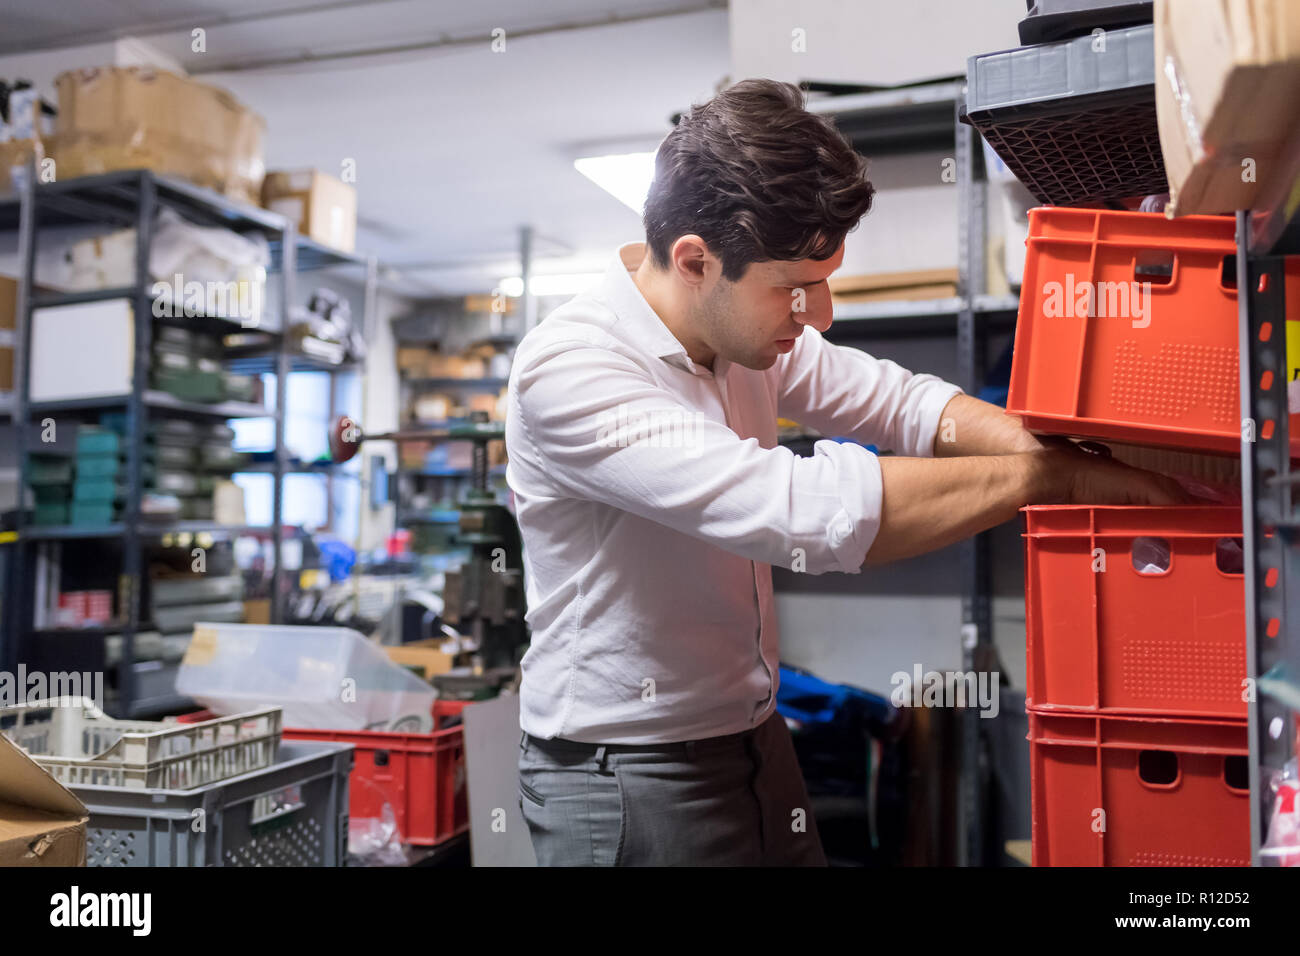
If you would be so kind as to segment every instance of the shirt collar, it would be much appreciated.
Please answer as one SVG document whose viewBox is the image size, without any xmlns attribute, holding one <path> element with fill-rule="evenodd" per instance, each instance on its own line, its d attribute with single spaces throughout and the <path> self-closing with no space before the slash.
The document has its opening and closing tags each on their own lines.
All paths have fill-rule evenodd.
<svg viewBox="0 0 1300 956">
<path fill-rule="evenodd" d="M 601 287 L 602 297 L 612 306 L 618 318 L 618 327 L 629 340 L 648 354 L 664 359 L 698 374 L 710 374 L 708 370 L 696 365 L 683 345 L 673 334 L 649 305 L 633 280 L 632 274 L 639 266 L 647 253 L 646 244 L 642 242 L 632 242 L 621 245 L 607 268 Z"/>
</svg>

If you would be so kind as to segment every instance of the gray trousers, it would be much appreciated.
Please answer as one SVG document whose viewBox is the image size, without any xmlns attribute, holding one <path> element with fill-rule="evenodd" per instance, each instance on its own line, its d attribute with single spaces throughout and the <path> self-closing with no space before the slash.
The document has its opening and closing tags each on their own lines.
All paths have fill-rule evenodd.
<svg viewBox="0 0 1300 956">
<path fill-rule="evenodd" d="M 519 763 L 519 801 L 540 866 L 659 866 L 692 865 L 755 866 L 827 865 L 788 728 L 776 712 L 760 726 L 741 733 L 675 744 L 651 745 L 601 745 L 521 736 Z"/>
</svg>

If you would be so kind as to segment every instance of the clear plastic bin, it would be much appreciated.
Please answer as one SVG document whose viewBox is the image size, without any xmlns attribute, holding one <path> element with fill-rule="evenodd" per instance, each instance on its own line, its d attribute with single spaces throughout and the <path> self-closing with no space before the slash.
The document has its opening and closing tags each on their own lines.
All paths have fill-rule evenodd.
<svg viewBox="0 0 1300 956">
<path fill-rule="evenodd" d="M 336 627 L 282 626 L 217 623 L 198 623 L 177 677 L 176 692 L 192 698 L 217 714 L 231 714 L 262 706 L 282 706 L 284 725 L 299 728 L 351 730 L 379 730 L 426 733 L 433 729 L 432 709 L 436 693 L 431 686 L 390 660 L 380 647 L 353 630 Z"/>
</svg>

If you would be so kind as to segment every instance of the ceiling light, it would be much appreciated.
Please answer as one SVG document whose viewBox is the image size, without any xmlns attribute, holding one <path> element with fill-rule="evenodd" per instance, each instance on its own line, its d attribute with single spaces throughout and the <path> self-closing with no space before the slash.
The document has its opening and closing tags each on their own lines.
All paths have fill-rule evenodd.
<svg viewBox="0 0 1300 956">
<path fill-rule="evenodd" d="M 618 154 L 581 158 L 574 161 L 575 169 L 640 215 L 642 213 L 646 197 L 654 176 L 655 151 Z"/>
<path fill-rule="evenodd" d="M 535 296 L 575 295 L 588 289 L 601 277 L 603 273 L 569 273 L 565 274 L 535 275 L 530 278 L 529 286 L 531 293 Z M 519 276 L 503 278 L 498 285 L 500 292 L 511 297 L 520 297 L 523 292 L 523 282 Z"/>
</svg>

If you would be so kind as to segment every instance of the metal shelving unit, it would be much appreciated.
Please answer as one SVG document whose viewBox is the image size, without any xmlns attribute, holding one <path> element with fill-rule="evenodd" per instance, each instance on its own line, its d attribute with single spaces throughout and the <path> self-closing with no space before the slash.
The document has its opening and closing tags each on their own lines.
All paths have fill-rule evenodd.
<svg viewBox="0 0 1300 956">
<path fill-rule="evenodd" d="M 1252 863 L 1257 866 L 1268 863 L 1261 853 L 1271 817 L 1273 798 L 1269 785 L 1274 773 L 1296 755 L 1296 702 L 1300 695 L 1300 504 L 1297 500 L 1300 472 L 1292 471 L 1288 407 L 1287 315 L 1284 267 L 1286 256 L 1300 254 L 1300 192 L 1294 188 L 1264 201 L 1263 212 L 1237 214 L 1237 286 L 1239 290 L 1240 377 L 1243 438 L 1241 449 L 1245 588 L 1247 672 L 1255 691 L 1248 703 L 1250 814 Z M 1290 174 L 1281 181 L 1300 185 L 1300 145 L 1298 141 L 1289 155 Z"/>
<path fill-rule="evenodd" d="M 63 666 L 73 666 L 61 656 L 111 634 L 121 634 L 124 647 L 117 667 L 119 708 L 126 715 L 137 709 L 134 639 L 146 624 L 140 607 L 146 545 L 172 535 L 208 535 L 216 539 L 247 533 L 268 534 L 272 541 L 271 620 L 282 619 L 283 477 L 292 470 L 333 475 L 338 469 L 290 468 L 285 447 L 285 413 L 288 373 L 299 370 L 357 371 L 358 363 L 336 366 L 292 351 L 286 333 L 288 308 L 295 301 L 297 273 L 340 265 L 365 269 L 366 321 L 371 320 L 377 264 L 373 258 L 335 251 L 299 234 L 284 217 L 171 177 L 139 169 L 51 183 L 34 183 L 34 176 L 17 200 L 0 201 L 0 230 L 17 230 L 20 267 L 15 344 L 15 389 L 11 412 L 18 434 L 20 494 L 26 488 L 33 418 L 39 415 L 85 413 L 103 409 L 125 410 L 133 427 L 126 449 L 127 496 L 121 521 L 101 526 L 31 526 L 21 507 L 9 593 L 16 598 L 6 602 L 0 665 L 9 669 L 39 653 L 37 638 L 56 633 L 77 639 L 59 650 Z M 156 319 L 152 314 L 148 262 L 156 209 L 167 206 L 194 223 L 265 235 L 271 248 L 271 272 L 280 276 L 279 316 L 255 332 L 259 344 L 230 350 L 226 367 L 239 372 L 269 372 L 275 375 L 274 408 L 240 402 L 195 403 L 148 387 L 153 321 L 215 333 L 247 331 L 219 317 L 201 316 Z M 222 526 L 210 521 L 160 521 L 141 514 L 143 438 L 150 415 L 219 421 L 235 418 L 271 418 L 274 422 L 274 459 L 259 469 L 273 475 L 272 523 L 268 528 Z M 133 304 L 135 347 L 131 393 L 113 397 L 30 403 L 28 349 L 33 309 L 51 305 L 99 301 L 126 297 Z M 34 599 L 32 571 L 36 550 L 52 542 L 117 538 L 122 548 L 120 628 L 33 629 Z M 86 292 L 34 294 L 36 241 L 43 229 L 88 223 L 136 229 L 135 283 L 131 286 Z"/>
<path fill-rule="evenodd" d="M 146 544 L 172 532 L 236 534 L 243 530 L 199 521 L 152 521 L 142 513 L 144 437 L 150 415 L 220 421 L 240 417 L 273 418 L 278 465 L 282 465 L 284 430 L 284 374 L 288 370 L 282 319 L 268 336 L 279 373 L 275 409 L 240 402 L 194 403 L 148 388 L 153 327 L 149 258 L 157 209 L 168 206 L 195 223 L 263 233 L 289 252 L 280 258 L 282 303 L 292 301 L 295 236 L 292 225 L 279 216 L 174 179 L 144 171 L 125 171 L 50 183 L 37 183 L 32 175 L 18 202 L 0 205 L 0 228 L 17 226 L 21 274 L 19 278 L 14 417 L 18 437 L 20 494 L 25 496 L 31 451 L 32 419 L 38 415 L 86 413 L 104 409 L 125 409 L 131 426 L 126 448 L 126 498 L 121 521 L 101 526 L 30 526 L 24 508 L 18 510 L 19 560 L 14 582 L 13 618 L 3 656 L 6 663 L 41 659 L 34 623 L 34 580 L 29 579 L 37 550 L 52 542 L 115 538 L 121 541 L 121 575 L 118 588 L 122 651 L 117 667 L 118 708 L 125 716 L 137 711 L 135 637 L 142 630 L 141 595 Z M 33 310 L 49 305 L 109 300 L 122 297 L 132 302 L 134 346 L 131 392 L 117 397 L 34 403 L 30 402 L 29 348 Z M 33 294 L 38 237 L 44 228 L 87 223 L 135 228 L 135 282 L 127 287 L 73 293 Z M 279 488 L 281 472 L 278 468 L 271 534 L 274 543 L 273 608 L 279 589 L 282 528 Z M 220 318 L 197 316 L 183 323 L 215 334 L 239 328 Z M 101 641 L 110 633 L 104 628 L 96 635 Z"/>
</svg>

